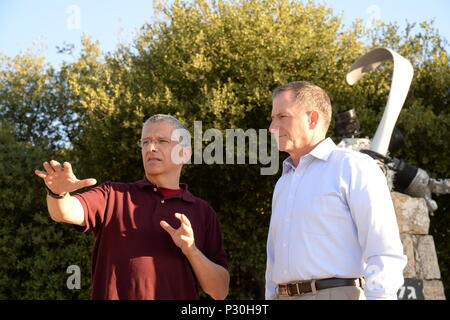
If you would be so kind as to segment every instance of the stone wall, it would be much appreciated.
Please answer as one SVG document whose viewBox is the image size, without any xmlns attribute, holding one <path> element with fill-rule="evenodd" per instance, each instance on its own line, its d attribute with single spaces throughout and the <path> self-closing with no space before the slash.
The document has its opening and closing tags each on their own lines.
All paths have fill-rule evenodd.
<svg viewBox="0 0 450 320">
<path fill-rule="evenodd" d="M 401 239 L 404 247 L 404 251 L 408 259 L 408 263 L 404 270 L 404 278 L 423 280 L 423 293 L 425 300 L 445 300 L 444 288 L 441 280 L 441 276 L 433 238 L 429 233 L 430 220 L 425 200 L 422 198 L 413 198 L 407 195 L 396 192 L 392 192 L 392 197 L 396 213 Z"/>
</svg>

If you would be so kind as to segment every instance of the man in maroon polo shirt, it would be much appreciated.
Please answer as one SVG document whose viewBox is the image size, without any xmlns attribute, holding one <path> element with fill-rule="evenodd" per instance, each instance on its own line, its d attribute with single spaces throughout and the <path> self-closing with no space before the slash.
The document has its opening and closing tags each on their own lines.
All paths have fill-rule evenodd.
<svg viewBox="0 0 450 320">
<path fill-rule="evenodd" d="M 198 299 L 198 285 L 214 299 L 223 299 L 228 295 L 229 277 L 226 255 L 223 246 L 223 238 L 215 211 L 203 200 L 192 195 L 187 189 L 187 185 L 179 183 L 182 166 L 191 157 L 191 148 L 174 139 L 172 134 L 176 129 L 186 130 L 183 124 L 173 117 L 165 115 L 154 115 L 144 123 L 140 143 L 145 174 L 145 179 L 132 183 L 106 182 L 86 192 L 72 196 L 68 193 L 97 183 L 95 179 L 78 180 L 73 173 L 70 163 L 64 162 L 63 166 L 55 160 L 43 163 L 45 171 L 36 170 L 35 174 L 44 180 L 47 190 L 47 205 L 52 220 L 73 224 L 81 232 L 92 230 L 96 238 L 92 260 L 92 299 Z"/>
</svg>

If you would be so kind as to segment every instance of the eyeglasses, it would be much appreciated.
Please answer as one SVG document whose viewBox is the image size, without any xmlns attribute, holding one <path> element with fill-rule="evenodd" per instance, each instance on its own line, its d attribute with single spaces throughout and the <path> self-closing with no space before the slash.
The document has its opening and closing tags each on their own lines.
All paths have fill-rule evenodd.
<svg viewBox="0 0 450 320">
<path fill-rule="evenodd" d="M 149 138 L 145 138 L 143 139 L 139 139 L 137 143 L 139 147 L 143 149 L 144 148 L 148 147 L 150 144 L 157 145 L 163 147 L 168 146 L 170 145 L 172 141 L 168 139 L 164 138 L 159 138 L 153 139 Z"/>
</svg>

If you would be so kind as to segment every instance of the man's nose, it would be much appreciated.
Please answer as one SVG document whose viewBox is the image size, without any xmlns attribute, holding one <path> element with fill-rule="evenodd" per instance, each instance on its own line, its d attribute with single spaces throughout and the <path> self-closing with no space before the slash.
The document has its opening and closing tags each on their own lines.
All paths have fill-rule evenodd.
<svg viewBox="0 0 450 320">
<path fill-rule="evenodd" d="M 155 152 L 157 151 L 157 147 L 155 142 L 149 142 L 149 151 L 151 152 Z"/>
<path fill-rule="evenodd" d="M 269 128 L 269 132 L 273 134 L 274 133 L 278 130 L 278 125 L 277 125 L 275 120 L 272 120 L 270 125 Z"/>
</svg>

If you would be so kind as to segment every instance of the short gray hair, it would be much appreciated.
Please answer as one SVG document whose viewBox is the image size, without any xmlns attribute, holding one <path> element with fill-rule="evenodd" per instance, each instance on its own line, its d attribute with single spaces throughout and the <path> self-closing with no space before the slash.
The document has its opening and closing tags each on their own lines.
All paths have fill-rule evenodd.
<svg viewBox="0 0 450 320">
<path fill-rule="evenodd" d="M 179 129 L 182 136 L 180 139 L 183 138 L 181 142 L 183 142 L 182 145 L 185 146 L 190 145 L 190 140 L 189 138 L 189 142 L 187 138 L 189 136 L 190 138 L 189 132 L 189 131 L 185 125 L 180 121 L 174 117 L 169 115 L 163 114 L 156 114 L 147 119 L 144 123 L 142 127 L 142 129 L 146 126 L 152 124 L 152 123 L 165 122 L 170 124 L 173 128 L 175 130 Z"/>
<path fill-rule="evenodd" d="M 272 98 L 274 99 L 275 97 L 283 92 L 289 91 L 293 93 L 296 102 L 301 106 L 306 106 L 311 108 L 319 112 L 322 116 L 324 120 L 323 125 L 324 129 L 327 130 L 330 124 L 332 116 L 332 110 L 331 101 L 327 93 L 321 88 L 311 83 L 303 81 L 296 81 L 278 87 L 273 91 Z"/>
</svg>

